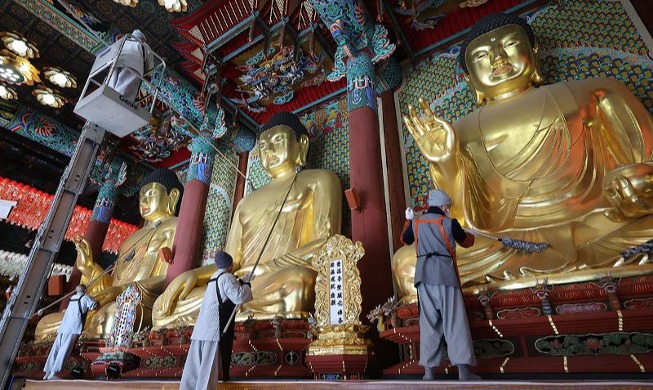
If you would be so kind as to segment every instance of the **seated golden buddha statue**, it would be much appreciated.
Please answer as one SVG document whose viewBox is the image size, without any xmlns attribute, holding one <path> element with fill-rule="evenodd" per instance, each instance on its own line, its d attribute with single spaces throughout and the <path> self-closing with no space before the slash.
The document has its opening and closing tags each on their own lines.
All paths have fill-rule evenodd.
<svg viewBox="0 0 653 390">
<path fill-rule="evenodd" d="M 142 298 L 138 312 L 139 318 L 137 322 L 143 327 L 151 324 L 151 311 L 155 300 L 163 291 L 168 264 L 159 250 L 163 248 L 172 248 L 177 225 L 176 210 L 184 188 L 173 171 L 165 169 L 156 169 L 143 181 L 139 195 L 139 211 L 145 222 L 144 226 L 125 240 L 121 247 L 112 272 L 104 276 L 90 286 L 88 293 L 98 300 L 100 309 L 87 319 L 84 334 L 92 338 L 107 337 L 113 324 L 116 298 L 130 285 L 134 285 L 140 290 Z M 102 269 L 93 259 L 89 244 L 85 239 L 79 238 L 76 242 L 78 253 L 76 265 L 82 274 L 82 283 L 89 283 L 102 273 Z M 43 339 L 56 332 L 64 312 L 47 315 L 36 326 L 36 340 Z"/>
<path fill-rule="evenodd" d="M 251 315 L 258 320 L 271 319 L 278 315 L 289 319 L 306 318 L 314 308 L 314 286 L 317 273 L 311 265 L 311 259 L 330 237 L 340 232 L 342 199 L 339 180 L 334 173 L 326 170 L 300 170 L 306 163 L 309 141 L 306 129 L 294 114 L 278 113 L 262 126 L 258 141 L 262 165 L 271 178 L 271 182 L 243 198 L 235 210 L 225 249 L 233 258 L 235 276 L 242 278 L 249 274 L 260 257 L 252 284 L 253 300 L 242 305 L 235 320 L 242 321 Z M 156 302 L 152 318 L 156 328 L 176 323 L 195 324 L 208 279 L 215 271 L 215 265 L 210 264 L 187 272 L 176 277 Z"/>
<path fill-rule="evenodd" d="M 570 282 L 581 271 L 623 263 L 620 252 L 643 243 L 653 236 L 653 125 L 650 114 L 627 87 L 614 79 L 594 78 L 535 87 L 541 81 L 534 33 L 524 19 L 515 16 L 495 14 L 481 19 L 472 29 L 462 45 L 459 60 L 480 107 L 452 125 L 434 115 L 425 102 L 421 101 L 423 117 L 412 106 L 404 121 L 424 157 L 428 160 L 434 186 L 444 190 L 454 198 L 452 214 L 463 226 L 496 236 L 550 244 L 550 248 L 540 253 L 525 253 L 504 246 L 498 241 L 478 235 L 473 248 L 459 248 L 457 257 L 461 280 L 468 285 L 494 281 L 548 275 L 549 281 Z M 411 281 L 415 264 L 415 246 L 404 246 L 393 257 L 394 283 L 404 303 L 415 301 L 415 291 Z"/>
</svg>

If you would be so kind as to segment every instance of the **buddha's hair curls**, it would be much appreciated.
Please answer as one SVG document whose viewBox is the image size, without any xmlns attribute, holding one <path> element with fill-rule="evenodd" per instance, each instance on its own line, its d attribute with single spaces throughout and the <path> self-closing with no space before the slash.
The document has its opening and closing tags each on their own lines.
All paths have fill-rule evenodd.
<svg viewBox="0 0 653 390">
<path fill-rule="evenodd" d="M 301 122 L 296 115 L 288 112 L 279 112 L 270 118 L 266 123 L 261 126 L 259 131 L 259 135 L 263 132 L 267 130 L 276 126 L 282 125 L 287 127 L 291 129 L 294 133 L 298 141 L 303 134 L 308 136 L 308 132 L 305 126 Z"/>
<path fill-rule="evenodd" d="M 141 183 L 141 187 L 151 183 L 158 183 L 165 187 L 169 195 L 171 190 L 175 188 L 179 190 L 180 194 L 180 201 L 183 195 L 184 188 L 178 177 L 175 172 L 169 169 L 159 168 L 151 172 Z M 177 214 L 179 210 L 179 207 L 177 207 Z"/>
</svg>

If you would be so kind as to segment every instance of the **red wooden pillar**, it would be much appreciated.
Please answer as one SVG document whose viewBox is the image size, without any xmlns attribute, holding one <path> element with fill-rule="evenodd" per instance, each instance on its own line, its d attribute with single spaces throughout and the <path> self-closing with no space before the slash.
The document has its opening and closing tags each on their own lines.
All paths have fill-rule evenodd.
<svg viewBox="0 0 653 390">
<path fill-rule="evenodd" d="M 165 286 L 169 285 L 175 277 L 188 270 L 196 268 L 199 264 L 199 249 L 203 228 L 203 223 L 212 171 L 213 161 L 215 151 L 209 141 L 202 138 L 193 139 L 191 148 L 192 154 L 181 204 L 173 246 L 173 258 L 166 275 Z"/>
<path fill-rule="evenodd" d="M 393 295 L 393 289 L 386 209 L 385 205 L 380 135 L 376 98 L 374 87 L 375 73 L 374 65 L 367 54 L 361 52 L 358 56 L 347 61 L 349 127 L 350 147 L 350 186 L 360 194 L 360 208 L 352 211 L 352 240 L 361 242 L 365 250 L 363 258 L 357 263 L 361 276 L 362 312 L 363 317 L 376 306 L 383 303 Z M 396 348 L 389 343 L 379 339 L 377 332 L 370 332 L 371 338 L 375 346 L 378 362 L 382 364 L 391 364 L 397 360 Z M 379 368 L 375 364 L 370 370 L 370 375 L 375 376 L 381 375 Z"/>
<path fill-rule="evenodd" d="M 401 156 L 401 150 L 399 134 L 399 128 L 396 117 L 395 103 L 393 91 L 386 91 L 381 96 L 382 103 L 381 108 L 384 114 L 383 119 L 385 142 L 386 163 L 389 195 L 390 216 L 392 236 L 390 240 L 393 242 L 395 251 L 401 247 L 401 234 L 405 219 L 405 208 L 406 204 L 404 188 L 403 171 Z"/>
<path fill-rule="evenodd" d="M 349 60 L 347 64 L 348 72 L 348 95 L 350 154 L 350 167 L 351 187 L 357 191 L 360 197 L 360 208 L 352 211 L 352 240 L 362 242 L 366 255 L 357 263 L 361 274 L 362 310 L 364 316 L 377 305 L 383 303 L 393 294 L 386 211 L 385 207 L 380 137 L 374 81 L 374 66 L 368 54 L 362 53 L 355 58 Z"/>
</svg>

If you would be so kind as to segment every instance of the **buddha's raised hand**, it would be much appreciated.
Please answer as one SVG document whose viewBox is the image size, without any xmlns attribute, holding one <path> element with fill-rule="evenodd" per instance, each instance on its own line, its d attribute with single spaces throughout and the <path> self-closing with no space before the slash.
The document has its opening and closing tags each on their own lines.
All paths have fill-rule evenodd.
<svg viewBox="0 0 653 390">
<path fill-rule="evenodd" d="M 96 265 L 93 259 L 92 251 L 89 242 L 84 237 L 80 236 L 73 237 L 73 242 L 76 248 L 77 254 L 75 265 L 81 273 L 89 279 L 93 277 L 92 275 Z"/>
<path fill-rule="evenodd" d="M 444 164 L 449 162 L 455 158 L 458 149 L 458 145 L 455 133 L 453 127 L 448 122 L 441 118 L 437 117 L 429 107 L 426 101 L 420 98 L 419 102 L 422 108 L 423 116 L 421 117 L 417 110 L 411 105 L 409 105 L 409 117 L 403 115 L 403 120 L 410 133 L 423 155 L 430 161 L 437 164 Z"/>
</svg>

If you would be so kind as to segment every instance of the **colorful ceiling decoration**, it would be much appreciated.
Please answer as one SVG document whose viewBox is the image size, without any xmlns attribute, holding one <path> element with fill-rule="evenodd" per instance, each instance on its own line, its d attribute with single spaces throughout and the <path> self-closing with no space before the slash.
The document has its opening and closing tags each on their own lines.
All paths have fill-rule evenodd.
<svg viewBox="0 0 653 390">
<path fill-rule="evenodd" d="M 17 202 L 8 217 L 6 222 L 31 230 L 38 230 L 41 226 L 47 215 L 54 196 L 43 192 L 29 186 L 4 178 L 0 176 L 0 198 Z M 137 226 L 112 219 L 109 228 L 103 247 L 103 251 L 116 254 L 125 239 L 137 230 Z M 76 205 L 71 221 L 65 235 L 66 240 L 71 241 L 74 237 L 84 234 L 91 219 L 91 210 Z"/>
<path fill-rule="evenodd" d="M 293 111 L 333 92 L 344 91 L 345 83 L 324 83 L 325 74 L 332 68 L 335 44 L 325 26 L 319 24 L 319 18 L 310 3 L 303 1 L 235 0 L 219 2 L 207 2 L 193 14 L 175 20 L 171 23 L 187 41 L 173 44 L 187 60 L 183 65 L 198 83 L 218 83 L 212 80 L 206 80 L 206 75 L 216 71 L 225 82 L 221 89 L 221 97 L 229 106 L 238 108 L 244 119 L 250 118 L 257 126 L 278 110 Z"/>
<path fill-rule="evenodd" d="M 409 2 L 402 0 L 401 1 L 398 7 L 393 7 L 393 10 L 396 14 L 410 17 L 412 21 L 411 26 L 414 29 L 419 31 L 434 28 L 439 20 L 445 17 L 445 15 L 437 11 L 446 0 L 417 0 Z"/>
<path fill-rule="evenodd" d="M 148 124 L 131 135 L 138 143 L 129 147 L 130 149 L 140 156 L 145 161 L 149 163 L 157 163 L 162 161 L 167 158 L 172 154 L 188 144 L 188 137 L 174 130 L 171 126 L 170 115 L 162 120 L 155 118 L 152 124 Z"/>
<path fill-rule="evenodd" d="M 323 64 L 326 56 L 323 50 L 319 54 L 305 55 L 302 49 L 291 45 L 281 46 L 275 43 L 265 54 L 263 48 L 254 55 L 249 57 L 244 64 L 235 68 L 242 73 L 237 82 L 240 86 L 235 90 L 242 94 L 241 100 L 237 98 L 231 99 L 240 107 L 245 108 L 252 112 L 263 112 L 268 104 L 282 105 L 294 99 L 294 91 L 302 87 L 313 86 L 319 86 L 325 79 Z"/>
</svg>

